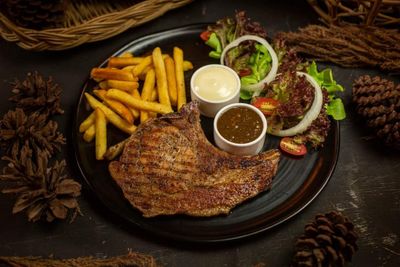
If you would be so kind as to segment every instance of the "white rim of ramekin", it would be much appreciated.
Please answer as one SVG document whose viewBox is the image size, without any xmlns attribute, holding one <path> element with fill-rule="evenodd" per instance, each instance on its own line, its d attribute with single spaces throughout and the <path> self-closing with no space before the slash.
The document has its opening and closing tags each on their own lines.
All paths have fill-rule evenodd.
<svg viewBox="0 0 400 267">
<path fill-rule="evenodd" d="M 201 101 L 213 104 L 220 104 L 231 100 L 234 99 L 237 94 L 240 93 L 241 86 L 241 82 L 239 77 L 237 73 L 232 69 L 224 65 L 218 64 L 209 64 L 201 67 L 194 72 L 191 78 L 190 83 L 190 88 L 191 92 L 193 92 L 195 96 L 201 100 Z M 195 77 L 197 76 L 200 71 L 204 69 L 211 67 L 219 67 L 227 70 L 231 73 L 233 74 L 237 83 L 237 87 L 235 91 L 230 98 L 225 99 L 216 101 L 210 100 L 208 100 L 201 96 L 193 89 L 194 87 L 193 85 Z"/>
<path fill-rule="evenodd" d="M 250 146 L 257 143 L 258 142 L 266 135 L 267 129 L 267 121 L 263 113 L 257 108 L 249 104 L 245 103 L 234 103 L 226 106 L 219 110 L 216 115 L 214 119 L 213 126 L 215 130 L 215 131 L 219 138 L 228 144 L 233 146 L 242 147 Z M 235 143 L 228 140 L 221 135 L 218 129 L 217 124 L 218 120 L 221 116 L 224 113 L 228 110 L 237 107 L 245 107 L 253 110 L 258 114 L 261 119 L 263 124 L 263 128 L 262 131 L 258 137 L 254 140 L 250 142 L 246 143 Z"/>
</svg>

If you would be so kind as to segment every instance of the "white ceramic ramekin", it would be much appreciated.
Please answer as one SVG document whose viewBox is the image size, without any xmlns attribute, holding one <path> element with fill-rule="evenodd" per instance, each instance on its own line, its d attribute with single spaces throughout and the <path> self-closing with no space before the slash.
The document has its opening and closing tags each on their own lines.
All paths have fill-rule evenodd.
<svg viewBox="0 0 400 267">
<path fill-rule="evenodd" d="M 267 126 L 267 121 L 263 113 L 257 108 L 249 104 L 241 103 L 235 103 L 226 106 L 220 110 L 216 115 L 214 119 L 213 130 L 215 143 L 219 148 L 232 154 L 241 155 L 255 155 L 259 153 L 263 148 L 266 136 Z M 227 111 L 232 108 L 236 108 L 237 107 L 245 107 L 250 109 L 256 112 L 262 121 L 263 126 L 261 134 L 253 141 L 246 143 L 235 143 L 228 140 L 223 137 L 219 132 L 217 126 L 218 119 Z"/>
<path fill-rule="evenodd" d="M 211 65 L 206 65 L 200 68 L 195 71 L 191 78 L 190 85 L 191 96 L 191 100 L 197 100 L 199 103 L 199 108 L 202 115 L 213 118 L 220 109 L 229 104 L 235 103 L 239 102 L 240 93 L 240 89 L 241 85 L 239 76 L 235 71 L 228 67 L 223 65 L 217 64 L 209 64 Z M 208 68 L 213 68 L 215 67 L 224 69 L 228 71 L 236 81 L 236 86 L 232 95 L 225 99 L 216 101 L 210 100 L 203 97 L 198 94 L 194 88 L 194 82 L 198 74 L 207 69 Z"/>
</svg>

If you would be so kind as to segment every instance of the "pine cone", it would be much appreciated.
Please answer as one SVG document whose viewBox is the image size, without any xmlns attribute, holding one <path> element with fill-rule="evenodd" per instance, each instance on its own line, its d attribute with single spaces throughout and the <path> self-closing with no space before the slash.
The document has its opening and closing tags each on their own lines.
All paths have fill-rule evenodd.
<svg viewBox="0 0 400 267">
<path fill-rule="evenodd" d="M 318 214 L 313 222 L 309 223 L 305 226 L 305 233 L 296 241 L 295 252 L 292 267 L 338 267 L 344 266 L 347 261 L 351 261 L 352 256 L 356 252 L 358 248 L 356 244 L 357 234 L 355 233 L 353 224 L 339 212 L 333 211 L 324 215 L 322 214 Z"/>
<path fill-rule="evenodd" d="M 0 145 L 5 152 L 10 153 L 20 150 L 23 145 L 28 144 L 30 149 L 43 151 L 49 157 L 53 155 L 57 151 L 61 151 L 61 145 L 65 144 L 65 137 L 57 130 L 58 126 L 57 122 L 49 120 L 47 114 L 39 114 L 37 111 L 27 116 L 22 109 L 18 109 L 7 112 L 0 121 Z"/>
<path fill-rule="evenodd" d="M 59 114 L 63 114 L 64 112 L 60 106 L 60 99 L 62 90 L 60 86 L 53 81 L 52 77 L 49 77 L 47 80 L 36 71 L 33 73 L 28 73 L 26 79 L 23 81 L 16 80 L 12 83 L 13 87 L 12 92 L 15 96 L 10 97 L 9 100 L 16 103 L 17 107 L 24 109 L 25 112 L 33 112 L 37 111 L 50 114 L 48 115 Z"/>
<path fill-rule="evenodd" d="M 400 84 L 396 86 L 392 81 L 389 81 L 378 76 L 372 78 L 368 75 L 364 75 L 355 80 L 353 87 L 353 101 L 356 105 L 357 112 L 362 118 L 366 120 L 366 125 L 375 132 L 376 135 L 383 140 L 386 145 L 395 148 L 400 149 Z"/>
<path fill-rule="evenodd" d="M 32 150 L 25 144 L 19 152 L 14 150 L 11 156 L 6 156 L 1 159 L 8 161 L 8 165 L 3 169 L 3 175 L 0 175 L 0 180 L 11 181 L 14 186 L 3 190 L 2 193 L 14 193 L 18 195 L 13 208 L 13 213 L 17 213 L 25 210 L 29 220 L 34 222 L 45 216 L 49 223 L 55 219 L 66 219 L 70 211 L 72 211 L 72 221 L 80 211 L 78 203 L 76 198 L 80 195 L 81 185 L 72 179 L 65 176 L 64 171 L 66 164 L 65 160 L 60 162 L 56 161 L 52 166 L 48 166 L 48 159 L 45 152 L 37 150 L 35 155 L 32 154 Z"/>
<path fill-rule="evenodd" d="M 9 18 L 19 25 L 26 28 L 36 29 L 40 29 L 58 26 L 60 25 L 64 17 L 64 12 L 66 8 L 67 0 L 2 0 L 2 8 Z"/>
</svg>

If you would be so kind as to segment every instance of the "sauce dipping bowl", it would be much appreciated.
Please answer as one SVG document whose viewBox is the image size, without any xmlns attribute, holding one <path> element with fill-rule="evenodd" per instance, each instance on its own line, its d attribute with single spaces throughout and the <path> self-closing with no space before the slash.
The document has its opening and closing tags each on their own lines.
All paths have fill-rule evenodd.
<svg viewBox="0 0 400 267">
<path fill-rule="evenodd" d="M 198 100 L 200 112 L 204 116 L 213 118 L 219 110 L 229 104 L 239 102 L 241 82 L 237 73 L 229 67 L 218 64 L 209 64 L 211 65 L 206 65 L 196 70 L 192 76 L 190 82 L 191 100 Z"/>
<path fill-rule="evenodd" d="M 213 131 L 215 144 L 221 149 L 232 154 L 241 155 L 255 155 L 259 153 L 263 148 L 266 136 L 267 126 L 267 121 L 263 113 L 257 108 L 249 104 L 241 103 L 235 103 L 226 106 L 223 108 L 216 114 L 213 125 Z M 260 134 L 252 141 L 245 143 L 236 143 L 228 140 L 223 136 L 221 134 L 218 128 L 218 121 L 224 113 L 233 108 L 237 108 L 238 107 L 242 107 L 247 108 L 254 111 L 260 118 L 262 122 L 262 129 Z M 251 129 L 243 129 L 243 131 L 249 130 Z"/>
</svg>

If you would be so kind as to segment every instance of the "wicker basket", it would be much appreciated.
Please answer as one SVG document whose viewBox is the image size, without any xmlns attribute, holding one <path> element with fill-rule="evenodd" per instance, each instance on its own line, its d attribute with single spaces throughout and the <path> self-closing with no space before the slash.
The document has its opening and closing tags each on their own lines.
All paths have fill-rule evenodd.
<svg viewBox="0 0 400 267">
<path fill-rule="evenodd" d="M 368 26 L 378 26 L 399 27 L 400 23 L 400 0 L 307 0 L 325 23 L 338 25 L 345 24 L 356 24 Z"/>
<path fill-rule="evenodd" d="M 162 15 L 169 10 L 180 7 L 191 2 L 193 0 L 147 0 L 139 2 L 137 1 L 125 1 L 75 0 L 69 2 L 65 12 L 63 27 L 40 30 L 27 29 L 16 25 L 2 13 L 0 13 L 0 34 L 7 41 L 14 42 L 19 46 L 25 49 L 38 51 L 45 50 L 62 50 L 78 46 L 84 43 L 97 41 L 106 39 L 116 35 L 130 28 L 140 25 L 156 18 Z"/>
</svg>

